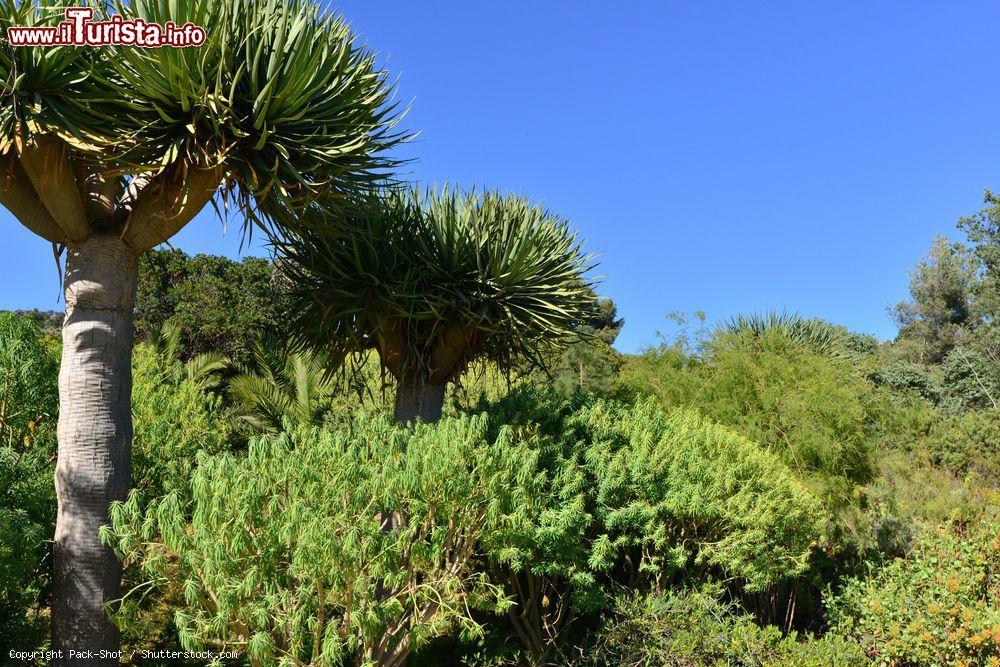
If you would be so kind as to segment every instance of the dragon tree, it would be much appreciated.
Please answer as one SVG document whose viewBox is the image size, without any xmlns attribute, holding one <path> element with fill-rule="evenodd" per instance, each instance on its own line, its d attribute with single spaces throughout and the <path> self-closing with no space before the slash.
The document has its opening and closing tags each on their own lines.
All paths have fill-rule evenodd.
<svg viewBox="0 0 1000 667">
<path fill-rule="evenodd" d="M 387 75 L 342 19 L 308 0 L 140 0 L 80 3 L 63 0 L 0 0 L 0 26 L 53 26 L 65 18 L 66 6 L 89 4 L 97 21 L 115 16 L 160 24 L 190 22 L 205 29 L 207 41 L 198 48 L 78 47 L 17 47 L 0 42 L 0 203 L 21 224 L 52 245 L 58 257 L 65 257 L 65 318 L 59 387 L 60 405 L 56 482 L 58 513 L 54 547 L 53 648 L 80 652 L 118 649 L 119 638 L 107 612 L 121 596 L 121 565 L 99 537 L 112 501 L 124 498 L 130 484 L 132 315 L 139 255 L 169 240 L 208 205 L 273 231 L 295 225 L 293 211 L 321 193 L 327 202 L 353 202 L 358 192 L 385 185 L 394 164 L 386 151 L 405 138 L 395 127 L 400 117 Z M 327 204 L 331 217 L 344 212 Z M 117 663 L 92 659 L 84 664 Z"/>
<path fill-rule="evenodd" d="M 521 196 L 487 192 L 462 193 L 447 188 L 439 192 L 393 191 L 339 228 L 311 224 L 276 246 L 293 288 L 290 301 L 293 327 L 301 344 L 328 352 L 334 362 L 375 350 L 383 366 L 396 379 L 394 418 L 401 423 L 439 420 L 448 383 L 457 380 L 473 361 L 486 360 L 507 371 L 525 360 L 540 363 L 543 352 L 573 340 L 578 325 L 592 314 L 595 305 L 592 287 L 586 276 L 592 265 L 565 219 Z"/>
</svg>

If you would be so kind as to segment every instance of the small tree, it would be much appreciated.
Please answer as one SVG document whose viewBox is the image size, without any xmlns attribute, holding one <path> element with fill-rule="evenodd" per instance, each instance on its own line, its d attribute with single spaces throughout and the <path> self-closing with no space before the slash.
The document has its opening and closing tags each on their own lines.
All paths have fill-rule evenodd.
<svg viewBox="0 0 1000 667">
<path fill-rule="evenodd" d="M 132 317 L 139 255 L 171 238 L 214 198 L 221 184 L 246 213 L 272 222 L 295 223 L 284 211 L 328 190 L 343 198 L 381 182 L 392 162 L 380 155 L 398 141 L 390 88 L 372 53 L 357 46 L 348 25 L 309 0 L 118 0 L 91 4 L 97 21 L 116 16 L 158 24 L 190 22 L 204 29 L 208 38 L 199 48 L 0 48 L 0 204 L 27 228 L 67 254 L 56 485 L 59 508 L 54 549 L 53 648 L 86 651 L 116 650 L 119 642 L 103 606 L 120 598 L 120 564 L 98 538 L 112 500 L 123 498 L 130 484 Z M 0 25 L 53 26 L 62 19 L 69 0 L 0 0 Z"/>
<path fill-rule="evenodd" d="M 491 192 L 460 194 L 447 189 L 439 193 L 392 193 L 383 200 L 376 214 L 357 217 L 347 232 L 322 227 L 305 230 L 291 242 L 278 244 L 292 282 L 291 309 L 301 343 L 330 351 L 335 362 L 374 348 L 397 383 L 394 417 L 405 424 L 418 417 L 428 423 L 440 418 L 447 383 L 456 380 L 472 361 L 484 358 L 507 370 L 521 357 L 538 360 L 541 349 L 559 345 L 580 321 L 591 314 L 592 291 L 585 277 L 589 262 L 564 220 L 522 197 Z"/>
<path fill-rule="evenodd" d="M 622 355 L 612 347 L 624 323 L 623 319 L 618 318 L 617 307 L 611 299 L 599 299 L 594 295 L 594 313 L 575 328 L 582 338 L 561 352 L 548 369 L 547 378 L 558 392 L 567 395 L 577 392 L 606 392 L 612 387 L 622 364 Z M 535 377 L 547 374 L 536 372 Z"/>
<path fill-rule="evenodd" d="M 932 248 L 910 273 L 910 300 L 899 303 L 889 312 L 899 327 L 899 341 L 915 341 L 922 363 L 940 364 L 951 350 L 969 338 L 969 334 L 978 325 L 981 318 L 977 315 L 976 292 L 982 291 L 979 278 L 979 264 L 973 254 L 961 243 L 954 243 L 939 235 L 933 241 Z"/>
</svg>

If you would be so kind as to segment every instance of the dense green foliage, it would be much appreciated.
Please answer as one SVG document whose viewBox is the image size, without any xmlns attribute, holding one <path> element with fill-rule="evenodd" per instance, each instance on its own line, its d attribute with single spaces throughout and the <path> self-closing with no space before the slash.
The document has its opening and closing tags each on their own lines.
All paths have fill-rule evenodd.
<svg viewBox="0 0 1000 667">
<path fill-rule="evenodd" d="M 866 654 L 878 665 L 992 665 L 1000 663 L 1000 533 L 994 520 L 963 526 L 940 526 L 923 530 L 912 553 L 889 563 L 869 577 L 851 579 L 831 604 L 831 619 L 834 633 L 857 640 Z"/>
<path fill-rule="evenodd" d="M 186 359 L 209 352 L 225 355 L 235 361 L 246 362 L 251 358 L 257 336 L 266 331 L 280 338 L 284 330 L 282 314 L 282 287 L 279 273 L 267 260 L 248 257 L 239 263 L 222 257 L 201 255 L 191 257 L 178 250 L 158 250 L 145 253 L 141 259 L 135 309 L 135 328 L 139 339 L 149 340 L 157 337 L 166 326 L 179 329 L 181 337 L 181 355 Z"/>
<path fill-rule="evenodd" d="M 288 350 L 287 342 L 241 334 L 245 354 L 205 336 L 205 347 L 190 347 L 177 307 L 134 352 L 135 492 L 116 509 L 108 539 L 126 560 L 126 597 L 116 618 L 130 647 L 235 649 L 252 665 L 430 664 L 633 665 L 900 665 L 989 664 L 997 656 L 996 523 L 1000 422 L 992 403 L 1000 372 L 993 358 L 987 315 L 944 324 L 923 307 L 894 344 L 881 344 L 822 321 L 770 314 L 746 316 L 631 356 L 610 348 L 621 325 L 613 304 L 591 296 L 591 313 L 572 326 L 579 342 L 541 359 L 548 370 L 476 361 L 450 398 L 438 425 L 393 425 L 385 395 L 396 380 L 381 374 L 373 351 L 333 374 L 326 350 Z M 17 636 L 40 642 L 46 591 L 46 549 L 13 551 L 10 543 L 40 539 L 50 528 L 55 358 L 36 325 L 7 315 L 1 333 L 8 359 L 37 359 L 23 366 L 8 362 L 4 388 L 13 405 L 44 405 L 34 417 L 7 415 L 7 461 L 36 459 L 38 475 L 10 472 L 16 494 L 4 496 L 5 612 L 20 623 Z M 276 283 L 264 262 L 238 279 L 270 290 Z M 929 299 L 925 278 L 914 290 L 913 303 Z M 203 262 L 239 272 L 247 264 Z M 978 276 L 968 292 L 981 294 Z"/>
<path fill-rule="evenodd" d="M 246 456 L 210 457 L 201 454 L 188 491 L 176 491 L 146 505 L 138 492 L 114 510 L 115 539 L 127 562 L 139 564 L 150 588 L 158 582 L 183 582 L 185 604 L 174 616 L 182 646 L 237 647 L 250 640 L 254 664 L 271 664 L 271 656 L 292 655 L 308 664 L 325 664 L 340 655 L 355 661 L 406 653 L 457 624 L 469 638 L 482 630 L 470 608 L 506 615 L 533 660 L 562 654 L 571 622 L 602 609 L 610 586 L 618 584 L 658 590 L 701 571 L 741 580 L 752 589 L 802 572 L 820 529 L 822 507 L 774 456 L 690 411 L 667 414 L 650 402 L 633 408 L 603 401 L 546 405 L 541 394 L 529 398 L 559 415 L 542 429 L 530 424 L 491 424 L 485 416 L 459 418 L 410 432 L 379 419 L 360 418 L 347 427 L 304 431 L 253 441 Z M 502 413 L 528 397 L 519 396 L 497 410 Z M 395 517 L 396 530 L 385 530 L 386 517 Z"/>
<path fill-rule="evenodd" d="M 874 394 L 854 363 L 838 350 L 838 354 L 827 353 L 830 343 L 825 331 L 821 341 L 809 340 L 783 325 L 754 330 L 722 329 L 703 342 L 697 350 L 689 350 L 683 343 L 665 344 L 629 361 L 622 373 L 623 386 L 629 394 L 654 395 L 666 406 L 690 406 L 769 449 L 797 471 L 833 512 L 846 512 L 853 504 L 858 486 L 870 480 L 873 474 L 872 427 Z"/>
<path fill-rule="evenodd" d="M 175 335 L 169 336 L 163 345 L 142 344 L 136 347 L 133 357 L 133 423 L 134 427 L 132 464 L 133 494 L 149 503 L 169 492 L 186 493 L 193 468 L 200 452 L 210 455 L 226 451 L 232 446 L 227 407 L 223 406 L 220 397 L 208 390 L 216 384 L 211 372 L 219 365 L 203 365 L 197 359 L 184 364 L 176 358 L 179 341 Z M 173 609 L 182 598 L 179 586 L 170 585 L 153 595 L 137 571 L 128 570 L 125 577 L 125 591 L 132 590 L 124 606 L 132 616 L 133 622 L 125 629 L 124 640 L 138 648 L 159 648 L 175 645 L 176 629 L 172 622 Z"/>
<path fill-rule="evenodd" d="M 967 328 L 977 317 L 973 287 L 976 283 L 977 269 L 972 257 L 963 244 L 950 242 L 942 237 L 936 237 L 930 252 L 911 273 L 910 286 L 911 299 L 900 303 L 893 309 L 892 314 L 900 328 L 900 339 L 908 342 L 920 361 L 939 364 L 951 350 L 966 338 Z"/>
<path fill-rule="evenodd" d="M 984 207 L 973 215 L 959 219 L 958 227 L 967 234 L 974 256 L 978 260 L 977 279 L 971 289 L 977 302 L 976 315 L 981 318 L 996 320 L 990 317 L 1000 311 L 1000 197 L 988 189 L 984 196 Z"/>
<path fill-rule="evenodd" d="M 722 591 L 716 586 L 709 586 L 681 593 L 670 592 L 651 596 L 630 595 L 617 599 L 611 614 L 598 631 L 595 645 L 586 649 L 587 656 L 579 661 L 580 665 L 594 666 L 619 665 L 623 666 L 704 667 L 723 665 L 731 667 L 859 667 L 868 663 L 857 645 L 830 633 L 823 638 L 803 641 L 793 633 L 785 637 L 774 625 L 762 628 L 748 615 L 740 613 L 736 606 L 718 601 Z"/>
<path fill-rule="evenodd" d="M 237 367 L 240 372 L 228 382 L 228 391 L 236 406 L 233 416 L 234 425 L 244 433 L 253 434 L 278 431 L 286 427 L 305 427 L 319 425 L 333 408 L 333 385 L 328 375 L 325 355 L 309 351 L 291 352 L 277 344 L 270 348 L 257 343 L 251 363 Z"/>
<path fill-rule="evenodd" d="M 113 510 L 114 527 L 126 562 L 137 562 L 153 580 L 183 580 L 186 605 L 175 616 L 182 646 L 193 649 L 209 645 L 247 649 L 252 664 L 272 664 L 284 655 L 301 664 L 334 664 L 343 656 L 357 655 L 355 662 L 403 654 L 456 625 L 474 633 L 477 627 L 466 606 L 503 607 L 507 604 L 497 590 L 469 566 L 479 544 L 518 519 L 534 492 L 530 451 L 504 439 L 488 442 L 484 417 L 442 422 L 441 426 L 407 432 L 382 419 L 359 420 L 353 428 L 329 432 L 305 431 L 253 441 L 246 457 L 203 458 L 191 480 L 191 508 L 186 508 L 182 494 L 172 493 L 142 511 L 138 495 Z M 385 530 L 385 522 L 400 516 L 395 530 Z"/>
<path fill-rule="evenodd" d="M 1000 487 L 1000 413 L 989 411 L 971 411 L 958 415 L 947 415 L 935 424 L 927 443 L 928 453 L 934 462 L 961 477 L 972 478 L 990 487 Z"/>
<path fill-rule="evenodd" d="M 45 622 L 38 616 L 50 578 L 50 540 L 55 520 L 55 497 L 52 481 L 56 443 L 57 397 L 56 379 L 57 355 L 52 345 L 42 339 L 39 327 L 31 320 L 0 313 L 0 630 L 0 637 L 9 641 L 11 646 L 37 645 L 43 637 Z"/>
<path fill-rule="evenodd" d="M 821 505 L 776 457 L 749 441 L 689 410 L 666 413 L 649 401 L 630 408 L 597 404 L 586 417 L 596 445 L 586 456 L 596 475 L 596 513 L 609 533 L 599 539 L 591 562 L 609 568 L 614 555 L 632 553 L 635 571 L 659 585 L 661 578 L 668 579 L 675 570 L 702 565 L 718 569 L 725 577 L 742 579 L 750 590 L 802 573 L 812 545 L 819 537 L 823 515 Z"/>
<path fill-rule="evenodd" d="M 506 615 L 527 653 L 535 662 L 558 655 L 565 659 L 570 626 L 602 608 L 614 586 L 657 590 L 700 573 L 713 572 L 722 577 L 740 580 L 752 589 L 799 574 L 820 531 L 822 512 L 819 502 L 795 480 L 779 460 L 751 443 L 689 411 L 666 412 L 651 402 L 630 406 L 602 400 L 558 400 L 534 391 L 516 393 L 498 405 L 487 406 L 498 422 L 516 430 L 537 452 L 535 474 L 543 485 L 539 494 L 530 499 L 525 522 L 511 528 L 489 552 L 494 580 L 503 584 L 515 604 Z"/>
<path fill-rule="evenodd" d="M 209 386 L 208 377 L 193 372 L 194 366 L 184 364 L 148 345 L 138 345 L 133 356 L 133 418 L 134 428 L 133 445 L 134 489 L 147 498 L 155 498 L 172 491 L 186 488 L 197 453 L 204 451 L 209 455 L 229 449 L 229 420 L 219 397 L 205 390 Z"/>
<path fill-rule="evenodd" d="M 64 317 L 64 313 L 53 311 L 44 311 L 36 309 L 28 310 L 0 311 L 0 313 L 10 312 L 15 318 L 26 318 L 31 320 L 41 328 L 43 335 L 56 336 L 60 335 Z"/>
</svg>

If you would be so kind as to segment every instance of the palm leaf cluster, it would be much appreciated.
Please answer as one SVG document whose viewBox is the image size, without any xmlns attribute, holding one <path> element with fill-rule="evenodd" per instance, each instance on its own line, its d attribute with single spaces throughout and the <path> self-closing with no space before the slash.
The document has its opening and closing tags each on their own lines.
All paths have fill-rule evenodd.
<svg viewBox="0 0 1000 667">
<path fill-rule="evenodd" d="M 257 343 L 252 364 L 235 366 L 238 374 L 228 382 L 228 392 L 235 405 L 231 419 L 238 431 L 251 434 L 280 432 L 285 426 L 306 427 L 319 425 L 331 407 L 330 399 L 334 386 L 332 379 L 325 373 L 326 360 L 324 354 L 307 351 L 287 352 L 279 347 Z"/>
<path fill-rule="evenodd" d="M 541 348 L 561 342 L 593 308 L 593 293 L 585 274 L 593 266 L 564 219 L 522 197 L 491 192 L 462 193 L 447 189 L 389 193 L 370 213 L 356 217 L 337 231 L 325 226 L 304 229 L 299 238 L 276 244 L 292 286 L 291 308 L 301 343 L 328 350 L 335 362 L 368 349 L 377 349 L 384 366 L 397 378 L 416 374 L 429 383 L 440 384 L 454 378 L 471 360 L 483 358 L 509 369 L 518 358 L 536 359 Z"/>
<path fill-rule="evenodd" d="M 178 383 L 187 380 L 198 384 L 207 389 L 217 389 L 223 381 L 221 375 L 229 369 L 231 363 L 224 354 L 216 351 L 209 351 L 197 355 L 175 367 L 173 382 Z M 164 358 L 169 360 L 182 361 L 182 328 L 170 322 L 150 331 L 146 342 Z"/>
<path fill-rule="evenodd" d="M 333 204 L 383 181 L 395 163 L 383 153 L 405 137 L 395 129 L 399 114 L 387 73 L 377 67 L 375 54 L 361 45 L 344 20 L 309 0 L 115 0 L 109 5 L 93 3 L 96 21 L 114 14 L 157 23 L 193 23 L 206 29 L 207 41 L 198 48 L 77 47 L 0 49 L 0 155 L 30 135 L 59 135 L 82 157 L 113 163 L 124 173 L 223 166 L 223 174 L 247 208 L 254 202 L 274 217 L 322 191 Z M 0 0 L 0 25 L 54 25 L 60 21 L 70 0 L 44 0 L 34 5 L 24 0 Z"/>
</svg>

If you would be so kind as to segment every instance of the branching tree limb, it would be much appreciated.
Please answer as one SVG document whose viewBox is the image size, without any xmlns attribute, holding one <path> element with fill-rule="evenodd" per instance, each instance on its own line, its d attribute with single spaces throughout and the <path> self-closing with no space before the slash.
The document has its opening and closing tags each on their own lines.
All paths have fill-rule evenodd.
<svg viewBox="0 0 1000 667">
<path fill-rule="evenodd" d="M 88 223 L 82 196 L 69 156 L 69 149 L 63 140 L 52 135 L 38 135 L 18 142 L 20 161 L 38 196 L 51 215 L 70 241 L 83 242 L 94 232 Z"/>
</svg>

